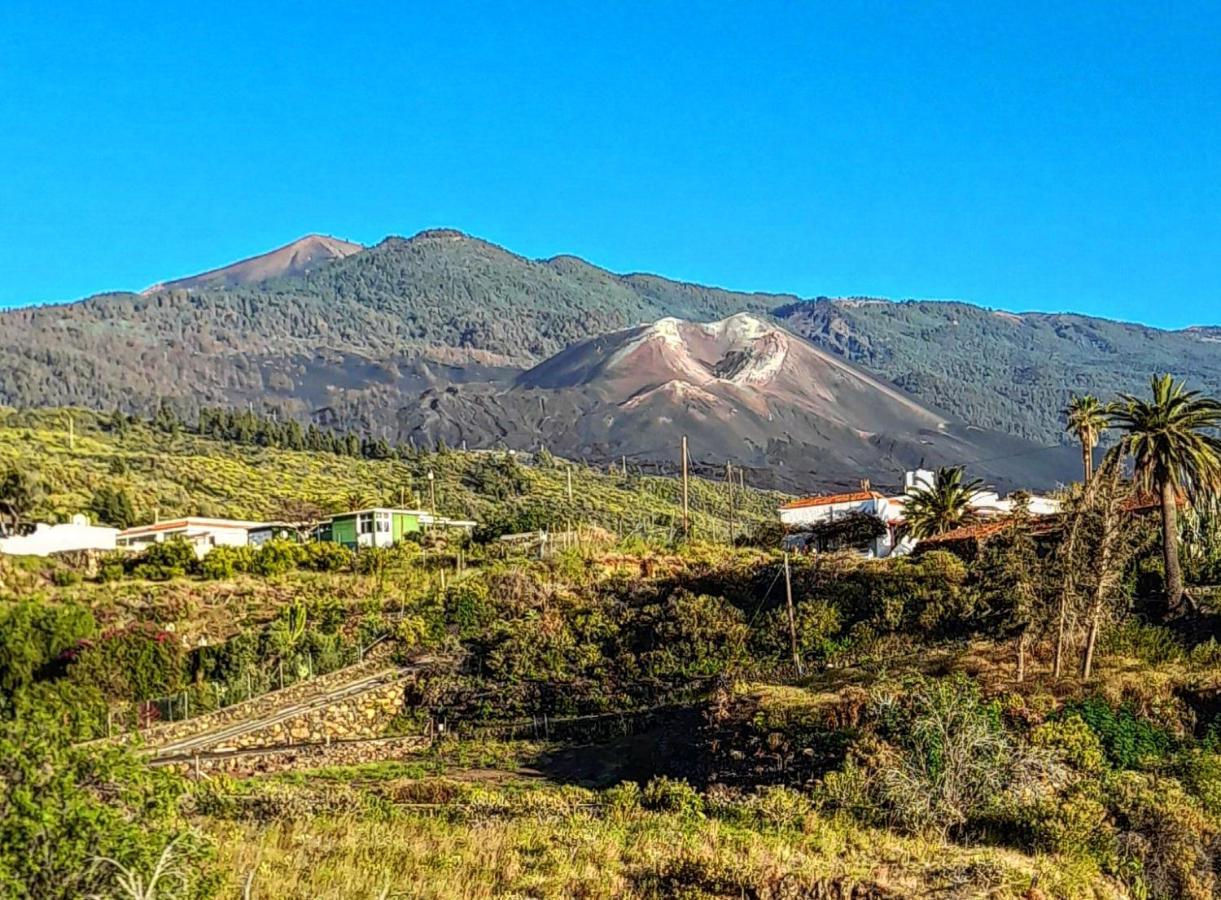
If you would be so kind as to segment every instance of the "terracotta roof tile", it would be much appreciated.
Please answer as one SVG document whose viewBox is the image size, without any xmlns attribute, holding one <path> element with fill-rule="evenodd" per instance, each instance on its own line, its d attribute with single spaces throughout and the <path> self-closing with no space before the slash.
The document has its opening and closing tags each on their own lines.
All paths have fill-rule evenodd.
<svg viewBox="0 0 1221 900">
<path fill-rule="evenodd" d="M 883 499 L 883 495 L 871 490 L 860 490 L 860 491 L 814 496 L 797 499 L 781 506 L 780 510 L 786 510 L 833 505 L 843 503 L 859 502 L 871 499 Z"/>
</svg>

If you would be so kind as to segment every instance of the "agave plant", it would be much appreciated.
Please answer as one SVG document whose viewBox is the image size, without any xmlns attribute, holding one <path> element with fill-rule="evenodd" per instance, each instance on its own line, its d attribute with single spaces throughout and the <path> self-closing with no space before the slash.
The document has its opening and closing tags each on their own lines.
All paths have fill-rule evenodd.
<svg viewBox="0 0 1221 900">
<path fill-rule="evenodd" d="M 979 517 L 972 501 L 985 489 L 980 479 L 964 480 L 964 469 L 960 467 L 942 467 L 937 470 L 931 485 L 920 485 L 909 491 L 904 509 L 904 517 L 911 535 L 919 540 L 945 533 L 960 526 L 973 523 Z"/>
<path fill-rule="evenodd" d="M 98 857 L 93 860 L 95 864 L 113 869 L 116 888 L 115 893 L 106 895 L 104 900 L 169 900 L 187 895 L 190 882 L 190 871 L 184 854 L 177 846 L 181 835 L 168 842 L 162 851 L 151 871 L 146 874 L 108 857 Z M 103 900 L 103 895 L 94 893 L 89 900 Z"/>
</svg>

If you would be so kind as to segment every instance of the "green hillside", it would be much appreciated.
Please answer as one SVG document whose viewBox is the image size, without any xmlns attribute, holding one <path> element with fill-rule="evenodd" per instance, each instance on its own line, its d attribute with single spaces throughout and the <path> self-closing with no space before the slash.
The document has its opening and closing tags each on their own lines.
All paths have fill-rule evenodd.
<svg viewBox="0 0 1221 900">
<path fill-rule="evenodd" d="M 11 463 L 36 473 L 47 489 L 36 514 L 56 520 L 87 510 L 96 493 L 103 488 L 122 490 L 131 496 L 138 522 L 184 514 L 259 519 L 274 516 L 283 500 L 306 499 L 332 509 L 346 509 L 350 503 L 428 506 L 427 472 L 434 472 L 438 513 L 511 523 L 515 512 L 566 522 L 593 524 L 621 534 L 654 537 L 669 533 L 681 517 L 681 485 L 676 479 L 601 471 L 578 464 L 537 462 L 531 465 L 510 464 L 505 454 L 448 452 L 416 454 L 406 459 L 364 459 L 321 452 L 297 451 L 212 440 L 184 431 L 173 435 L 139 422 L 116 433 L 106 417 L 79 410 L 43 410 L 28 412 L 0 409 L 0 470 Z M 730 511 L 727 486 L 697 478 L 692 479 L 689 502 L 695 535 L 725 539 Z M 734 510 L 739 531 L 773 520 L 780 494 L 749 490 L 735 493 Z M 573 503 L 567 503 L 568 469 L 572 469 Z M 70 445 L 69 415 L 74 423 L 74 439 Z"/>
<path fill-rule="evenodd" d="M 1119 393 L 1141 393 L 1151 372 L 1170 372 L 1213 395 L 1221 388 L 1221 355 L 1216 337 L 1207 330 L 1168 331 L 1077 315 L 1026 313 L 1019 316 L 962 303 L 823 300 L 792 304 L 776 311 L 785 325 L 816 343 L 877 372 L 927 402 L 977 426 L 1006 432 L 1045 444 L 1064 440 L 1062 412 L 1071 394 L 1088 392 L 1107 399 Z"/>
</svg>

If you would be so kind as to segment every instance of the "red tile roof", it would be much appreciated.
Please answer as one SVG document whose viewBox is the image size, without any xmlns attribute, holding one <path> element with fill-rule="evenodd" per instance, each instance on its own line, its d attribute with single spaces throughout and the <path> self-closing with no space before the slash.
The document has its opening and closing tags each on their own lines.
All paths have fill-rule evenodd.
<svg viewBox="0 0 1221 900">
<path fill-rule="evenodd" d="M 797 499 L 781 506 L 780 509 L 785 510 L 860 502 L 871 499 L 883 499 L 883 495 L 871 490 L 860 490 L 853 492 L 815 496 Z"/>
<path fill-rule="evenodd" d="M 983 541 L 1003 531 L 1011 524 L 1013 517 L 1007 515 L 990 518 L 956 528 L 942 534 L 923 539 L 920 544 L 946 543 L 973 539 L 979 541 Z M 1063 516 L 1059 515 L 1035 516 L 1030 521 L 1031 534 L 1040 535 L 1052 533 L 1061 528 Z"/>
<path fill-rule="evenodd" d="M 992 520 L 960 526 L 949 531 L 923 539 L 921 544 L 946 543 L 969 539 L 984 540 L 1004 530 L 1009 523 L 1007 519 Z"/>
</svg>

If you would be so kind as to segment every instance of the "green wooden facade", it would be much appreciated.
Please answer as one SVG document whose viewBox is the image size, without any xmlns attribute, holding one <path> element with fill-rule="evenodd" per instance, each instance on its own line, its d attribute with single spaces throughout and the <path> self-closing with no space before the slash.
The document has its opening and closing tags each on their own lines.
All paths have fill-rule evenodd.
<svg viewBox="0 0 1221 900">
<path fill-rule="evenodd" d="M 384 508 L 375 508 L 336 515 L 319 530 L 320 539 L 335 542 L 351 548 L 371 546 L 384 547 L 400 542 L 405 536 L 422 530 L 421 511 L 407 510 Z"/>
</svg>

